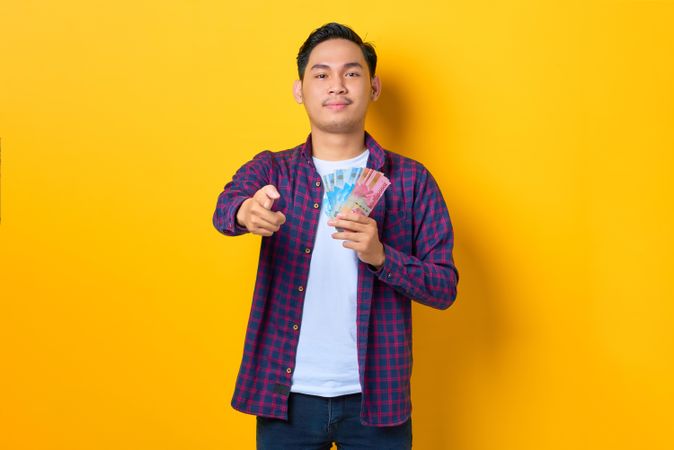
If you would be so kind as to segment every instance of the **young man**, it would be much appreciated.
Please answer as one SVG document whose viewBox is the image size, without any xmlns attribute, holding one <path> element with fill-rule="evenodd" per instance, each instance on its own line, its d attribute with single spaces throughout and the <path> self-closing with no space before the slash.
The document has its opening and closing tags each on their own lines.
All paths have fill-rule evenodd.
<svg viewBox="0 0 674 450">
<path fill-rule="evenodd" d="M 294 85 L 294 99 L 305 107 L 312 129 L 305 143 L 280 152 L 262 151 L 238 170 L 219 196 L 212 222 L 221 233 L 232 236 L 248 232 L 262 236 L 259 266 L 242 360 L 232 401 L 233 408 L 257 416 L 257 449 L 329 449 L 334 441 L 339 448 L 410 449 L 412 444 L 410 379 L 412 368 L 411 300 L 438 309 L 446 309 L 455 301 L 458 276 L 452 257 L 453 231 L 446 205 L 433 177 L 420 163 L 382 148 L 364 128 L 367 107 L 380 96 L 381 84 L 375 73 L 377 57 L 374 48 L 346 26 L 330 23 L 312 32 L 297 54 L 299 78 Z M 321 175 L 353 167 L 367 167 L 383 172 L 391 184 L 368 217 L 352 213 L 328 221 Z"/>
</svg>

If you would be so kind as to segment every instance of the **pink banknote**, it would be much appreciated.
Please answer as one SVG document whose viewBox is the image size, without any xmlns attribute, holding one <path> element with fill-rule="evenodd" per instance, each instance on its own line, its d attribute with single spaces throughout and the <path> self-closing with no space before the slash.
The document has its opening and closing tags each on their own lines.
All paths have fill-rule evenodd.
<svg viewBox="0 0 674 450">
<path fill-rule="evenodd" d="M 367 216 L 369 215 L 390 184 L 388 178 L 381 172 L 366 168 L 362 172 L 349 196 L 343 204 L 339 207 L 338 212 L 353 212 Z"/>
</svg>

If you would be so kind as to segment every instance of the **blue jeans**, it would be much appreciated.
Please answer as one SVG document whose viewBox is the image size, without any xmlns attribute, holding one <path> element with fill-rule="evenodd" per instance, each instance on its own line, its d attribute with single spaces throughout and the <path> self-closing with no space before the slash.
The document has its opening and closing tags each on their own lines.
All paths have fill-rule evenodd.
<svg viewBox="0 0 674 450">
<path fill-rule="evenodd" d="M 288 420 L 257 416 L 256 430 L 257 450 L 329 450 L 334 442 L 339 450 L 358 450 L 362 449 L 383 450 L 409 450 L 412 446 L 412 425 L 411 418 L 401 425 L 386 427 L 363 426 L 360 422 L 361 393 L 332 397 L 324 397 L 290 392 L 288 402 Z"/>
</svg>

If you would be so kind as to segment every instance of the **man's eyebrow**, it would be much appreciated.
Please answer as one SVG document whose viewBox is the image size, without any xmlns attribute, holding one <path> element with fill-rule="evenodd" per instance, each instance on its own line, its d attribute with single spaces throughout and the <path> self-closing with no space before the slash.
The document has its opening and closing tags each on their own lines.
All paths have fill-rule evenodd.
<svg viewBox="0 0 674 450">
<path fill-rule="evenodd" d="M 357 67 L 362 69 L 364 67 L 358 62 L 351 62 L 343 65 L 344 69 L 345 68 Z M 325 64 L 314 64 L 311 68 L 310 70 L 323 69 L 330 69 L 330 66 Z"/>
</svg>

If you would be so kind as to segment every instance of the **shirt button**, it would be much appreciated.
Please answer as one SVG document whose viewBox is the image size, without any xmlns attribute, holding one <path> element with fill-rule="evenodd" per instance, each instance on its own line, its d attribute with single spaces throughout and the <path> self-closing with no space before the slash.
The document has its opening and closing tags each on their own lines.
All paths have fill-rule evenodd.
<svg viewBox="0 0 674 450">
<path fill-rule="evenodd" d="M 299 286 L 298 289 L 298 291 L 302 292 L 304 290 L 303 286 Z"/>
<path fill-rule="evenodd" d="M 318 204 L 320 203 L 314 203 L 313 207 L 316 209 L 318 209 L 320 205 Z"/>
<path fill-rule="evenodd" d="M 305 253 L 308 254 L 312 251 L 311 250 L 310 248 L 305 248 Z"/>
<path fill-rule="evenodd" d="M 298 330 L 298 328 L 299 328 L 297 324 L 293 324 L 292 328 L 294 329 L 292 330 Z"/>
<path fill-rule="evenodd" d="M 391 272 L 390 274 L 389 272 L 387 275 L 388 278 L 391 278 L 392 276 Z"/>
<path fill-rule="evenodd" d="M 321 183 L 320 181 L 316 181 L 315 184 L 316 187 L 320 187 Z"/>
<path fill-rule="evenodd" d="M 292 371 L 292 370 L 291 368 L 287 368 L 286 371 L 289 375 Z"/>
</svg>

